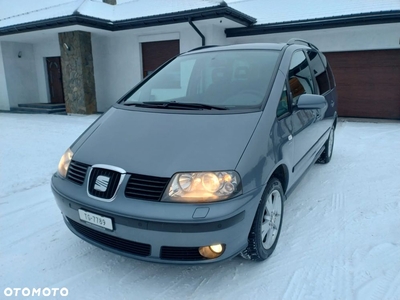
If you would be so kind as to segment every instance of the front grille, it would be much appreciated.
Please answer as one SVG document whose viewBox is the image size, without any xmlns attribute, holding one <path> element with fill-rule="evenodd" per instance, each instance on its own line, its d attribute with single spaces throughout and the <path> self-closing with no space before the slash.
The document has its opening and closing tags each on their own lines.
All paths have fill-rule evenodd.
<svg viewBox="0 0 400 300">
<path fill-rule="evenodd" d="M 204 257 L 200 255 L 199 251 L 199 247 L 174 247 L 165 246 L 161 247 L 161 253 L 160 255 L 161 259 L 172 260 L 190 261 L 201 260 L 205 259 Z"/>
<path fill-rule="evenodd" d="M 90 228 L 67 218 L 68 221 L 71 225 L 76 231 L 90 240 L 114 249 L 135 255 L 145 257 L 150 256 L 151 252 L 151 245 L 132 241 L 120 238 L 106 234 Z"/>
<path fill-rule="evenodd" d="M 100 198 L 107 199 L 111 199 L 114 195 L 118 187 L 121 176 L 121 173 L 114 171 L 106 169 L 98 168 L 93 168 L 90 174 L 88 189 L 89 193 L 94 196 Z M 108 180 L 109 181 L 104 181 L 104 178 Z"/>
<path fill-rule="evenodd" d="M 170 179 L 169 178 L 155 177 L 143 175 L 134 174 L 130 174 L 130 177 L 127 184 L 125 191 L 125 196 L 129 198 L 133 198 L 145 200 L 156 201 L 160 200 L 167 185 Z"/>
<path fill-rule="evenodd" d="M 82 185 L 85 179 L 86 174 L 89 166 L 85 164 L 74 161 L 71 161 L 68 171 L 67 176 L 68 179 L 77 184 Z"/>
</svg>

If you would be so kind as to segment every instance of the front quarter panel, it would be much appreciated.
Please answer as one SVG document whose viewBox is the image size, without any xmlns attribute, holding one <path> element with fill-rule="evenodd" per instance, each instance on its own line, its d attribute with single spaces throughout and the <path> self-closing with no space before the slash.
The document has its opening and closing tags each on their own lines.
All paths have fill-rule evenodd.
<svg viewBox="0 0 400 300">
<path fill-rule="evenodd" d="M 77 151 L 83 144 L 99 127 L 99 126 L 111 116 L 115 110 L 116 109 L 111 107 L 109 110 L 102 115 L 83 132 L 74 142 L 70 147 L 73 153 L 76 153 Z"/>
</svg>

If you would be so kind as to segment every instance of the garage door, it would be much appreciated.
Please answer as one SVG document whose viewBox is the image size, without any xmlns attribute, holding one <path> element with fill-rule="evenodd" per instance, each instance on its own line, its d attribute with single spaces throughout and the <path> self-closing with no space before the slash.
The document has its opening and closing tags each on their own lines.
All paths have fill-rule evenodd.
<svg viewBox="0 0 400 300">
<path fill-rule="evenodd" d="M 380 51 L 367 51 L 324 53 L 330 63 L 336 79 L 338 95 L 338 110 L 339 116 L 354 117 L 381 118 L 400 119 L 400 50 L 384 50 Z"/>
<path fill-rule="evenodd" d="M 167 40 L 169 41 L 147 42 L 142 44 L 142 50 L 143 72 L 143 78 L 150 74 L 161 65 L 168 60 L 173 57 L 179 54 L 179 40 Z"/>
</svg>

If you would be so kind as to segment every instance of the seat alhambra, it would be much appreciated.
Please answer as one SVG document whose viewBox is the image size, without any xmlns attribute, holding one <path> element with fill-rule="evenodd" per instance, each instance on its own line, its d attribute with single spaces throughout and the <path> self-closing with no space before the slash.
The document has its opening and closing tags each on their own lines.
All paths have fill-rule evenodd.
<svg viewBox="0 0 400 300">
<path fill-rule="evenodd" d="M 244 258 L 261 261 L 270 256 L 276 247 L 281 232 L 285 201 L 305 173 L 315 162 L 328 163 L 332 156 L 337 115 L 337 97 L 334 78 L 325 56 L 311 43 L 293 39 L 287 43 L 275 44 L 245 44 L 216 47 L 204 47 L 184 53 L 172 59 L 145 78 L 92 124 L 70 147 L 61 158 L 57 171 L 52 178 L 52 190 L 65 222 L 69 229 L 80 238 L 96 246 L 115 253 L 147 261 L 191 264 L 217 262 L 241 254 Z"/>
</svg>

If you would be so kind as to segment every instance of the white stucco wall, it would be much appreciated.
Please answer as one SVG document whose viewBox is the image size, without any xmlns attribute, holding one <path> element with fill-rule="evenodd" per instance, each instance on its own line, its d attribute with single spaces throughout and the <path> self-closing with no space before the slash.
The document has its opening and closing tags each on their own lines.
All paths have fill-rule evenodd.
<svg viewBox="0 0 400 300">
<path fill-rule="evenodd" d="M 6 78 L 3 60 L 2 50 L 1 43 L 0 44 L 0 110 L 8 110 L 10 109 L 8 95 L 8 91 L 6 82 Z"/>
<path fill-rule="evenodd" d="M 195 25 L 205 37 L 206 45 L 225 45 L 227 42 L 224 30 L 224 27 L 211 24 L 206 24 L 203 22 L 200 24 L 194 22 Z M 180 31 L 181 37 L 181 43 L 180 48 L 182 53 L 201 46 L 202 41 L 200 35 L 191 27 L 189 23 L 185 23 L 187 24 L 182 24 L 182 30 Z"/>
<path fill-rule="evenodd" d="M 2 53 L 8 93 L 9 103 L 11 107 L 16 107 L 22 103 L 32 103 L 39 102 L 39 97 L 35 64 L 33 44 L 9 42 L 1 42 Z M 18 57 L 18 53 L 21 53 L 21 57 Z"/>
<path fill-rule="evenodd" d="M 212 25 L 207 27 L 207 45 L 227 45 L 228 43 L 225 32 L 225 28 L 224 28 L 220 26 Z"/>
<path fill-rule="evenodd" d="M 59 47 L 58 38 L 53 38 L 55 39 L 48 40 L 34 45 L 35 68 L 37 76 L 38 90 L 39 100 L 38 102 L 46 103 L 50 103 L 50 95 L 48 83 L 47 67 L 46 60 L 45 62 L 46 57 L 55 57 L 60 56 L 60 51 Z"/>
<path fill-rule="evenodd" d="M 392 24 L 385 24 L 362 26 L 357 26 L 317 30 L 291 32 L 287 33 L 280 33 L 248 36 L 244 37 L 233 37 L 227 39 L 229 44 L 251 43 L 258 42 L 286 42 L 293 37 L 303 39 L 315 44 L 321 51 L 328 52 L 367 50 L 396 49 L 400 49 L 399 41 L 400 35 L 400 23 L 394 23 Z"/>
<path fill-rule="evenodd" d="M 92 47 L 94 66 L 97 105 L 98 111 L 103 112 L 111 106 L 140 80 L 140 68 L 139 45 L 137 41 L 137 37 L 128 35 L 122 36 L 103 37 L 92 34 Z"/>
</svg>

